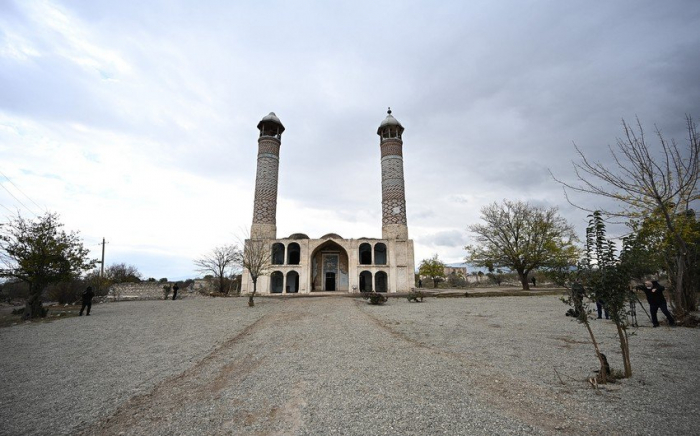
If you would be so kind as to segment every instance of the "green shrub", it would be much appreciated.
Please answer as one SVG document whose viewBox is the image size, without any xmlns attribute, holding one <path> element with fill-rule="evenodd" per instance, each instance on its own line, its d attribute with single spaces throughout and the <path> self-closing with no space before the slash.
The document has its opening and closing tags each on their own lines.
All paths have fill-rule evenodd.
<svg viewBox="0 0 700 436">
<path fill-rule="evenodd" d="M 368 300 L 369 304 L 376 305 L 381 305 L 388 301 L 388 298 L 383 294 L 372 291 L 370 292 L 363 292 L 361 297 L 367 300 Z"/>
<path fill-rule="evenodd" d="M 422 291 L 418 291 L 412 290 L 407 296 L 408 301 L 411 302 L 423 302 L 423 297 L 424 299 L 425 295 Z"/>
</svg>

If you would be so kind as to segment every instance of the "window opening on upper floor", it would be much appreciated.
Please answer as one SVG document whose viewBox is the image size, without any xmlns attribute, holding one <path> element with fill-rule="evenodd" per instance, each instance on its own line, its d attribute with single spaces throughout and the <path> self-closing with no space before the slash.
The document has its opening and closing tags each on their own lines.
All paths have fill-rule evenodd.
<svg viewBox="0 0 700 436">
<path fill-rule="evenodd" d="M 387 265 L 387 249 L 385 243 L 377 243 L 374 247 L 374 264 L 379 265 Z"/>
<path fill-rule="evenodd" d="M 272 246 L 272 265 L 280 265 L 284 264 L 284 260 L 285 248 L 282 243 L 274 243 Z"/>
<path fill-rule="evenodd" d="M 359 247 L 359 260 L 361 265 L 372 265 L 372 251 L 370 243 L 362 243 Z"/>
</svg>

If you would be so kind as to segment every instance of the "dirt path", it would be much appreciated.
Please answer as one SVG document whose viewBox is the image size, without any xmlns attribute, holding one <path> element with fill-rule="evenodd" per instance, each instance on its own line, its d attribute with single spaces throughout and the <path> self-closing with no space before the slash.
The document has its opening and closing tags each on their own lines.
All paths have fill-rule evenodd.
<svg viewBox="0 0 700 436">
<path fill-rule="evenodd" d="M 134 397 L 120 407 L 114 415 L 86 429 L 84 434 L 434 434 L 574 434 L 572 422 L 584 423 L 589 432 L 595 428 L 592 420 L 570 413 L 565 419 L 559 410 L 544 410 L 539 405 L 548 392 L 500 373 L 493 363 L 474 361 L 469 357 L 427 346 L 396 331 L 372 315 L 374 308 L 360 301 L 346 298 L 329 298 L 315 301 L 291 300 L 236 335 L 189 370 L 162 382 L 147 394 Z M 575 410 L 562 399 L 564 409 Z"/>
</svg>

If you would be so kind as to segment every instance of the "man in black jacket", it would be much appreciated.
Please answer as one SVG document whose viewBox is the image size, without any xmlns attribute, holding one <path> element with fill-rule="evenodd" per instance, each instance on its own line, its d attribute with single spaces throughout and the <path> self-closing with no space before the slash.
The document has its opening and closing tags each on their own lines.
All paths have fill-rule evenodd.
<svg viewBox="0 0 700 436">
<path fill-rule="evenodd" d="M 83 316 L 83 311 L 87 308 L 86 316 L 90 316 L 90 314 L 92 299 L 94 297 L 94 293 L 91 286 L 88 286 L 86 290 L 82 293 L 82 306 L 78 316 Z"/>
<path fill-rule="evenodd" d="M 675 321 L 667 307 L 667 303 L 664 297 L 663 292 L 665 288 L 656 281 L 652 281 L 646 280 L 644 286 L 640 286 L 637 288 L 644 291 L 649 304 L 653 327 L 658 327 L 659 323 L 657 317 L 657 311 L 660 309 L 666 317 L 670 326 L 675 325 Z"/>
</svg>

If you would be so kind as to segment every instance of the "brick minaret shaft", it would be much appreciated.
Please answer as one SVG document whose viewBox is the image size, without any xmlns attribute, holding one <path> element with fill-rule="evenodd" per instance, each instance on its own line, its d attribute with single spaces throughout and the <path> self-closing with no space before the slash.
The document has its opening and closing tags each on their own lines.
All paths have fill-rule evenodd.
<svg viewBox="0 0 700 436">
<path fill-rule="evenodd" d="M 281 135 L 285 129 L 277 116 L 272 112 L 260 121 L 257 127 L 260 131 L 258 142 L 258 152 L 253 218 L 250 235 L 250 239 L 276 239 L 276 213 L 278 182 L 279 152 L 281 144 Z"/>
<path fill-rule="evenodd" d="M 406 214 L 406 207 L 402 149 L 403 143 L 402 139 L 403 127 L 392 115 L 389 107 L 387 116 L 378 129 L 377 133 L 380 137 L 382 184 L 382 239 L 408 240 L 408 232 Z"/>
</svg>

